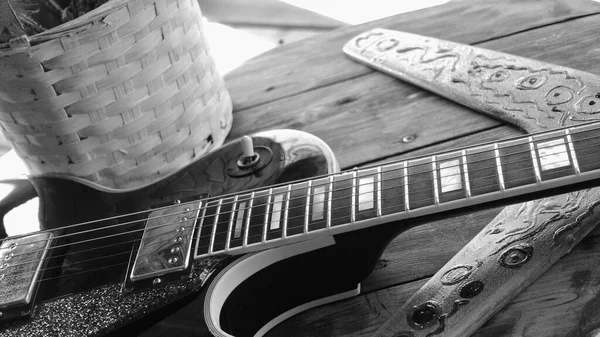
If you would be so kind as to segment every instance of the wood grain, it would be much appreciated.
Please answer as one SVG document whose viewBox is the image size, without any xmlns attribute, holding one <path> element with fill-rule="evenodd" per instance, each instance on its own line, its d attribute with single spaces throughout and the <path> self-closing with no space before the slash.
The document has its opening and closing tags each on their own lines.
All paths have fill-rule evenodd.
<svg viewBox="0 0 600 337">
<path fill-rule="evenodd" d="M 577 246 L 573 251 L 558 262 L 472 336 L 478 337 L 489 336 L 594 336 L 600 323 L 597 315 L 598 293 L 600 283 L 595 275 L 600 269 L 600 229 L 596 229 Z M 398 285 L 361 295 L 351 299 L 320 307 L 293 318 L 276 327 L 270 336 L 350 336 L 357 337 L 370 336 L 385 320 L 393 311 L 399 309 L 406 300 L 425 283 L 425 279 L 417 279 Z"/>
<path fill-rule="evenodd" d="M 396 159 L 518 135 L 518 131 L 460 106 L 356 65 L 340 57 L 341 46 L 355 34 L 376 25 L 480 46 L 600 74 L 596 36 L 598 16 L 589 14 L 598 13 L 598 4 L 593 2 L 553 2 L 493 3 L 464 1 L 387 19 L 374 24 L 342 29 L 310 39 L 301 44 L 292 44 L 261 56 L 229 75 L 227 81 L 234 100 L 234 134 L 239 135 L 251 129 L 284 126 L 306 130 L 326 140 L 337 154 L 342 167 L 381 163 Z M 378 267 L 363 284 L 363 296 L 312 310 L 288 320 L 271 332 L 270 336 L 366 336 L 374 332 L 393 310 L 399 308 L 430 276 L 434 274 L 498 213 L 499 209 L 492 209 L 421 225 L 411 229 L 394 239 L 382 256 Z M 527 289 L 477 332 L 477 336 L 563 335 L 583 336 L 598 327 L 591 298 L 595 292 L 576 304 L 551 300 L 545 306 L 544 301 L 556 297 L 559 289 L 570 289 L 574 279 L 589 288 L 595 266 L 587 270 L 582 262 L 576 270 L 571 262 L 577 259 L 586 259 L 600 252 L 600 245 L 588 238 Z M 557 314 L 566 311 L 574 312 L 568 319 L 558 320 Z M 579 290 L 565 290 L 577 294 L 590 291 L 581 285 Z M 590 313 L 581 316 L 582 306 Z M 591 253 L 581 254 L 584 246 Z"/>
<path fill-rule="evenodd" d="M 600 4 L 583 0 L 571 1 L 555 1 L 551 2 L 531 0 L 527 1 L 481 1 L 475 6 L 470 2 L 451 2 L 443 6 L 439 6 L 387 18 L 326 33 L 307 41 L 291 44 L 264 54 L 227 75 L 226 82 L 229 89 L 234 93 L 234 109 L 238 111 L 324 86 L 365 75 L 372 71 L 340 56 L 341 50 L 344 43 L 354 36 L 369 29 L 377 27 L 388 28 L 435 37 L 468 44 L 477 44 L 567 20 L 600 12 Z M 551 36 L 544 36 L 542 42 L 546 39 L 552 40 Z"/>
<path fill-rule="evenodd" d="M 235 125 L 230 136 L 238 137 L 253 130 L 283 127 L 300 129 L 319 136 L 335 149 L 342 168 L 352 167 L 384 157 L 400 154 L 435 143 L 451 140 L 500 125 L 498 121 L 478 115 L 456 104 L 380 73 L 370 72 L 365 66 L 359 65 L 365 71 L 369 71 L 366 75 L 321 87 L 316 81 L 311 85 L 315 89 L 241 111 L 234 108 Z M 594 35 L 600 27 L 598 16 L 590 16 L 513 35 L 480 44 L 485 48 L 510 53 L 583 70 L 600 75 L 600 53 L 595 46 Z M 323 69 L 334 67 L 336 63 L 346 63 L 345 59 L 339 55 L 335 61 L 314 60 L 324 65 Z M 248 86 L 248 90 L 242 92 L 230 87 L 233 101 L 239 100 L 246 92 L 254 90 L 254 86 Z M 292 91 L 293 81 L 285 83 Z M 312 79 L 307 77 L 305 84 Z M 332 132 L 332 124 L 336 130 Z"/>
<path fill-rule="evenodd" d="M 592 189 L 507 207 L 400 308 L 394 311 L 373 336 L 428 336 L 442 333 L 446 336 L 461 336 L 470 335 L 582 239 L 596 225 L 598 218 L 594 211 L 597 206 L 598 190 Z M 578 95 L 588 87 L 595 88 L 600 81 L 596 75 L 516 56 L 397 31 L 377 29 L 362 34 L 347 43 L 343 49 L 351 58 L 405 81 L 415 83 L 441 95 L 518 125 L 530 132 L 581 122 L 594 117 L 586 111 L 582 116 L 578 116 L 578 103 L 561 110 L 569 113 L 557 113 L 563 103 L 579 101 Z M 549 90 L 564 89 L 560 102 L 546 101 Z M 508 264 L 505 259 L 508 254 L 525 262 L 515 265 Z M 570 229 L 568 240 L 558 238 L 557 233 Z M 402 57 L 407 52 L 423 55 L 419 57 Z M 526 143 L 525 155 L 529 158 L 529 147 Z M 569 84 L 578 87 L 570 93 Z M 566 74 L 560 80 L 552 77 Z M 526 177 L 528 170 L 520 170 Z M 416 315 L 420 311 L 429 315 Z M 478 67 L 487 61 L 491 64 Z M 506 175 L 507 186 L 511 179 Z"/>
<path fill-rule="evenodd" d="M 204 15 L 209 19 L 218 22 L 229 25 L 290 27 L 303 28 L 309 27 L 314 28 L 327 29 L 336 28 L 345 25 L 344 23 L 323 15 L 276 0 L 255 0 L 251 1 L 237 0 L 199 0 L 200 6 Z"/>
</svg>

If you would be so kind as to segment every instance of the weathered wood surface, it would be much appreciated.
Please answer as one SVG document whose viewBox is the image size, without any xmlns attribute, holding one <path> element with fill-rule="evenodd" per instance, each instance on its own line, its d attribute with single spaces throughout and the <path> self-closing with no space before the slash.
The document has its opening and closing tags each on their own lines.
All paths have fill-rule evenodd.
<svg viewBox="0 0 600 337">
<path fill-rule="evenodd" d="M 199 0 L 200 7 L 204 16 L 209 20 L 230 26 L 240 31 L 258 36 L 276 45 L 281 45 L 293 42 L 338 28 L 347 24 L 312 11 L 277 0 L 262 0 L 258 1 L 236 0 Z"/>
<path fill-rule="evenodd" d="M 204 15 L 210 20 L 229 25 L 257 26 L 262 27 L 268 26 L 329 29 L 338 27 L 344 25 L 344 23 L 326 16 L 276 0 L 256 0 L 252 1 L 240 0 L 199 0 L 200 6 Z"/>
<path fill-rule="evenodd" d="M 468 44 L 476 44 L 512 35 L 548 25 L 600 12 L 600 7 L 597 3 L 585 0 L 565 1 L 520 1 L 516 0 L 500 1 L 489 1 L 480 1 L 475 5 L 472 1 L 452 2 L 439 6 L 387 18 L 356 26 L 347 27 L 323 34 L 311 40 L 267 52 L 226 76 L 229 88 L 236 93 L 234 104 L 236 109 L 240 110 L 261 104 L 368 74 L 373 71 L 348 59 L 340 58 L 340 51 L 344 43 L 354 36 L 371 28 L 382 27 L 435 37 Z M 552 36 L 543 36 L 551 40 Z M 255 78 L 260 72 L 260 79 Z"/>
<path fill-rule="evenodd" d="M 597 209 L 600 189 L 593 189 L 541 199 L 507 207 L 467 244 L 398 310 L 394 311 L 372 337 L 426 336 L 440 334 L 450 337 L 470 335 L 575 246 L 595 227 L 600 219 Z M 417 85 L 449 99 L 521 127 L 529 133 L 595 120 L 597 88 L 600 81 L 598 76 L 587 72 L 473 46 L 393 30 L 376 29 L 360 34 L 345 44 L 344 51 L 349 57 L 403 81 Z"/>
<path fill-rule="evenodd" d="M 234 125 L 230 138 L 257 130 L 286 127 L 308 131 L 324 139 L 333 149 L 343 167 L 352 167 L 506 137 L 519 134 L 517 130 L 458 105 L 364 67 L 345 58 L 341 52 L 342 45 L 356 34 L 373 27 L 391 28 L 480 46 L 600 74 L 600 53 L 595 32 L 600 28 L 600 3 L 585 1 L 463 1 L 388 18 L 374 23 L 344 28 L 274 50 L 249 62 L 225 78 L 234 101 Z M 399 307 L 498 213 L 498 208 L 417 226 L 396 238 L 383 255 L 379 266 L 363 284 L 363 296 L 314 309 L 286 321 L 271 332 L 269 336 L 368 336 L 380 326 L 395 308 Z M 600 306 L 596 304 L 600 248 L 598 228 L 571 252 L 529 287 L 475 334 L 483 336 L 591 336 L 600 326 Z"/>
<path fill-rule="evenodd" d="M 269 52 L 226 76 L 227 86 L 233 94 L 235 122 L 231 137 L 238 137 L 256 128 L 286 127 L 303 129 L 319 135 L 334 148 L 342 167 L 349 167 L 388 156 L 406 152 L 434 143 L 480 131 L 500 125 L 498 121 L 474 114 L 469 110 L 439 97 L 376 72 L 339 54 L 344 43 L 361 31 L 361 26 L 366 30 L 375 26 L 403 29 L 405 21 L 399 18 L 395 25 L 385 21 L 393 21 L 389 17 L 376 24 L 367 24 L 339 30 Z M 492 15 L 484 15 L 488 9 L 477 10 L 477 6 L 467 6 L 467 2 L 459 2 L 482 16 L 482 22 L 472 19 L 475 28 L 461 28 L 465 35 L 473 35 L 470 42 L 458 34 L 455 28 L 451 37 L 445 37 L 439 26 L 452 27 L 470 19 L 444 10 L 445 23 L 435 19 L 444 6 L 398 16 L 400 18 L 417 16 L 421 25 L 424 21 L 431 22 L 432 28 L 426 27 L 415 33 L 467 43 L 487 40 L 481 33 L 495 14 L 501 28 L 514 27 L 512 32 L 502 32 L 506 37 L 481 43 L 482 47 L 536 59 L 600 74 L 600 63 L 592 61 L 600 55 L 593 38 L 600 24 L 596 16 L 567 21 L 557 25 L 551 25 L 540 15 L 545 11 L 520 9 L 520 17 L 508 9 L 532 1 L 506 5 L 506 18 L 498 9 L 505 2 L 483 2 L 494 6 Z M 600 12 L 600 3 L 587 2 L 591 13 Z M 542 28 L 537 29 L 529 23 L 535 20 L 541 21 Z M 269 97 L 271 92 L 284 90 L 286 94 Z M 423 12 L 434 11 L 430 20 Z M 338 129 L 344 132 L 331 132 L 332 124 Z M 554 20 L 561 22 L 567 19 L 564 15 Z M 450 121 L 461 121 L 461 129 Z M 354 135 L 352 141 L 347 138 L 348 131 Z M 449 22 L 449 16 L 455 16 L 454 23 Z M 237 86 L 242 81 L 247 81 L 242 88 Z M 413 139 L 407 143 L 402 140 L 406 137 Z M 530 17 L 523 18 L 523 13 L 529 13 Z M 568 17 L 584 15 L 579 12 Z M 258 105 L 251 108 L 245 108 L 249 105 Z M 569 6 L 579 2 L 568 2 Z M 294 50 L 298 55 L 292 58 Z M 331 37 L 325 41 L 323 36 Z M 448 3 L 453 7 L 458 4 Z"/>
</svg>

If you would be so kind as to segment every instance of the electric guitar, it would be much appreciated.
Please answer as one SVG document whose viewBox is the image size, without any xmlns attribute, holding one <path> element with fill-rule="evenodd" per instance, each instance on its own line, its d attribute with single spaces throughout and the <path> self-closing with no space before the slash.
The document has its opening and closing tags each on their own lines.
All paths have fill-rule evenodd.
<svg viewBox="0 0 600 337">
<path fill-rule="evenodd" d="M 291 129 L 253 135 L 253 155 L 244 154 L 237 143 L 230 143 L 157 183 L 134 190 L 112 191 L 73 177 L 31 177 L 29 181 L 39 197 L 39 232 L 3 237 L 0 246 L 0 336 L 91 336 L 144 334 L 155 323 L 183 307 L 197 311 L 198 327 L 189 335 L 210 336 L 260 336 L 291 315 L 315 306 L 359 294 L 361 281 L 369 275 L 387 244 L 402 231 L 420 222 L 494 203 L 507 203 L 596 185 L 600 174 L 600 123 L 592 123 L 383 165 L 338 173 L 338 165 L 328 146 L 315 137 Z M 0 215 L 34 193 L 31 186 L 21 181 L 22 189 L 0 202 Z"/>
</svg>

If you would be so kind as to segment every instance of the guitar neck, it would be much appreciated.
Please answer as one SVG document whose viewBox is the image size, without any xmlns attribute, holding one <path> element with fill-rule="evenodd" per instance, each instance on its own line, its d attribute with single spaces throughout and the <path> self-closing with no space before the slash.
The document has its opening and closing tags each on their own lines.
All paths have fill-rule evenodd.
<svg viewBox="0 0 600 337">
<path fill-rule="evenodd" d="M 198 215 L 194 259 L 222 253 L 235 254 L 264 249 L 319 237 L 326 232 L 336 234 L 398 220 L 412 218 L 542 191 L 598 178 L 600 174 L 600 123 L 592 123 L 429 156 L 397 162 L 372 168 L 354 170 L 249 193 L 201 201 Z"/>
</svg>

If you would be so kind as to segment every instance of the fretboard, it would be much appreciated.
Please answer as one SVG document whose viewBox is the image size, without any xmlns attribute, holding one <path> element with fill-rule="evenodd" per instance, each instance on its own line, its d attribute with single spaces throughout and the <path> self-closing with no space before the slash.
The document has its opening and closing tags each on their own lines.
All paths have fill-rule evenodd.
<svg viewBox="0 0 600 337">
<path fill-rule="evenodd" d="M 194 257 L 199 258 L 216 254 L 238 254 L 312 239 L 327 234 L 336 234 L 403 219 L 418 217 L 527 194 L 600 178 L 600 123 L 592 123 L 473 147 L 364 169 L 358 169 L 243 194 L 201 201 L 195 233 L 196 239 Z"/>
</svg>

